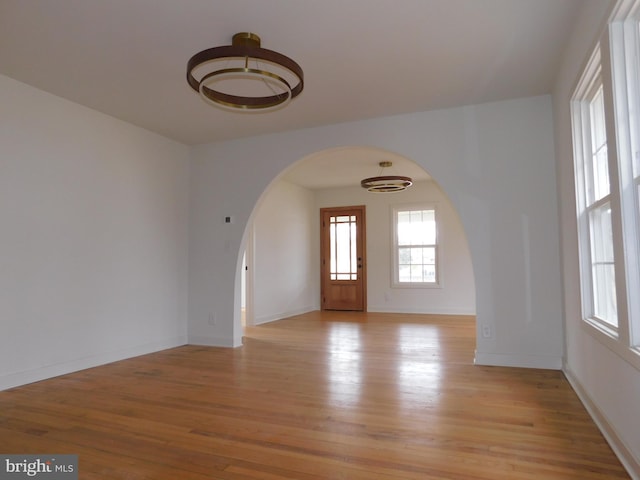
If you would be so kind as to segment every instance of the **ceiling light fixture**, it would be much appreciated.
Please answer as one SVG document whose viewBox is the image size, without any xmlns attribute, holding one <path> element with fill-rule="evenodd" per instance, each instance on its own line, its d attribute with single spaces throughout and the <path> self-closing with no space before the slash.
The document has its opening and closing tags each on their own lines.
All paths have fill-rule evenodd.
<svg viewBox="0 0 640 480">
<path fill-rule="evenodd" d="M 211 48 L 198 53 L 189 60 L 187 66 L 187 80 L 190 86 L 201 95 L 204 100 L 216 106 L 237 111 L 264 111 L 282 108 L 302 92 L 304 84 L 304 74 L 300 65 L 288 57 L 277 52 L 260 47 L 261 41 L 258 35 L 247 32 L 234 34 L 231 45 Z"/>
<path fill-rule="evenodd" d="M 391 161 L 382 161 L 378 163 L 381 168 L 378 176 L 367 178 L 361 181 L 361 186 L 370 192 L 375 193 L 386 193 L 397 192 L 405 190 L 412 185 L 413 181 L 410 177 L 402 176 L 388 175 L 386 176 L 382 175 L 384 169 L 392 166 L 393 165 Z"/>
</svg>

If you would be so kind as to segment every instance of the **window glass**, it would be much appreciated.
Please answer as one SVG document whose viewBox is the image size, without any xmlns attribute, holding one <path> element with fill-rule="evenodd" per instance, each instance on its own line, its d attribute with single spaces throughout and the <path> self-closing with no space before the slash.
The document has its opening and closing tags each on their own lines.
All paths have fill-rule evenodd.
<svg viewBox="0 0 640 480">
<path fill-rule="evenodd" d="M 581 281 L 583 288 L 583 312 L 584 318 L 611 331 L 617 332 L 618 318 L 616 294 L 616 269 L 612 223 L 611 194 L 607 129 L 607 110 L 605 106 L 604 86 L 601 75 L 600 53 L 598 49 L 594 55 L 578 89 L 572 105 L 576 137 L 575 161 L 579 196 L 577 204 L 578 208 L 581 270 Z"/>
<path fill-rule="evenodd" d="M 329 234 L 330 248 L 330 280 L 358 280 L 357 255 L 356 216 L 332 216 L 330 219 Z"/>
<path fill-rule="evenodd" d="M 395 245 L 395 270 L 393 283 L 397 285 L 436 285 L 438 281 L 437 274 L 437 231 L 435 209 L 418 208 L 402 210 L 398 209 L 394 211 L 395 235 L 394 241 Z"/>
<path fill-rule="evenodd" d="M 593 313 L 595 317 L 615 327 L 618 325 L 617 315 L 615 283 L 615 269 L 613 247 L 613 240 L 611 220 L 611 209 L 608 203 L 589 212 L 591 232 L 591 250 L 593 289 L 594 294 L 593 303 Z"/>
<path fill-rule="evenodd" d="M 592 164 L 590 168 L 592 184 L 590 189 L 591 195 L 589 199 L 589 204 L 606 197 L 610 192 L 609 182 L 608 163 L 606 131 L 605 121 L 603 91 L 601 84 L 590 103 L 591 133 L 592 144 L 591 149 Z"/>
<path fill-rule="evenodd" d="M 571 102 L 573 129 L 577 217 L 583 318 L 591 333 L 640 370 L 640 243 L 640 0 L 618 0 L 613 10 L 613 17 L 602 34 L 601 41 L 592 54 L 579 80 Z"/>
</svg>

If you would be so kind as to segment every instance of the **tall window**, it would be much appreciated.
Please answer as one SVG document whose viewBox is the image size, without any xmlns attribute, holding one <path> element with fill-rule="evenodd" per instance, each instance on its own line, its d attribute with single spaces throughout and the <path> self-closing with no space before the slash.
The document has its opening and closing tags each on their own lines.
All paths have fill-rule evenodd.
<svg viewBox="0 0 640 480">
<path fill-rule="evenodd" d="M 433 207 L 418 206 L 420 207 L 398 207 L 393 210 L 394 238 L 394 275 L 393 284 L 397 286 L 437 286 L 439 281 L 438 254 L 436 212 Z"/>
<path fill-rule="evenodd" d="M 580 250 L 584 317 L 616 331 L 618 325 L 612 221 L 609 158 L 603 83 L 601 76 L 600 54 L 598 50 L 594 55 L 576 93 L 572 104 L 574 124 L 575 157 L 578 194 L 577 200 L 580 241 L 581 246 Z"/>
<path fill-rule="evenodd" d="M 584 320 L 593 334 L 636 367 L 640 367 L 640 251 L 640 0 L 620 0 L 614 8 L 611 19 L 581 77 L 571 102 L 573 130 L 581 288 Z"/>
<path fill-rule="evenodd" d="M 611 200 L 604 101 L 602 82 L 598 82 L 596 89 L 589 100 L 589 108 L 590 126 L 587 135 L 591 137 L 591 146 L 590 155 L 584 159 L 589 163 L 585 166 L 587 195 L 586 204 L 587 221 L 590 234 L 590 257 L 592 281 L 592 313 L 593 317 L 617 328 L 618 324 L 616 301 L 615 269 L 613 243 L 611 211 Z"/>
<path fill-rule="evenodd" d="M 615 111 L 614 136 L 617 147 L 617 183 L 618 191 L 614 201 L 619 204 L 619 234 L 614 226 L 614 241 L 617 233 L 619 237 L 619 283 L 624 282 L 625 288 L 619 292 L 618 299 L 619 303 L 620 331 L 623 342 L 628 346 L 635 347 L 635 351 L 640 355 L 640 272 L 640 0 L 624 0 L 619 1 L 614 12 L 614 18 L 609 27 L 610 57 L 612 85 L 611 104 Z M 637 363 L 640 369 L 640 356 Z"/>
</svg>

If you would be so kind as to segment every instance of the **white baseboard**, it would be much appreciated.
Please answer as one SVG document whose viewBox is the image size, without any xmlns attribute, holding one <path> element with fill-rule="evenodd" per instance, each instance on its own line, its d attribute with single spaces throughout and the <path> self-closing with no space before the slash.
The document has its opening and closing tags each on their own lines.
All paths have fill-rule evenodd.
<svg viewBox="0 0 640 480">
<path fill-rule="evenodd" d="M 186 336 L 179 336 L 174 338 L 109 352 L 94 355 L 69 361 L 0 376 L 0 391 L 71 373 L 130 358 L 184 345 L 187 343 Z"/>
<path fill-rule="evenodd" d="M 303 308 L 292 310 L 271 315 L 259 317 L 256 317 L 254 323 L 255 326 L 279 320 L 286 318 L 311 312 L 319 310 L 319 307 L 308 306 Z"/>
<path fill-rule="evenodd" d="M 527 368 L 534 368 L 556 370 L 561 370 L 563 365 L 562 357 L 550 356 L 522 355 L 507 354 L 485 353 L 476 351 L 474 363 L 477 365 L 496 366 Z"/>
<path fill-rule="evenodd" d="M 238 347 L 242 345 L 242 336 L 226 337 L 215 337 L 199 335 L 190 335 L 188 340 L 188 344 L 191 345 L 218 347 L 234 348 Z"/>
<path fill-rule="evenodd" d="M 367 307 L 367 311 L 373 313 L 404 313 L 409 314 L 442 315 L 454 315 L 475 316 L 476 314 L 475 310 L 469 310 L 452 308 L 422 309 L 411 308 L 393 307 L 371 305 Z"/>
<path fill-rule="evenodd" d="M 633 480 L 640 480 L 640 459 L 635 458 L 631 451 L 617 434 L 614 428 L 590 397 L 577 379 L 566 365 L 564 365 L 563 372 L 573 389 L 576 393 L 593 420 L 596 424 L 614 452 Z"/>
</svg>

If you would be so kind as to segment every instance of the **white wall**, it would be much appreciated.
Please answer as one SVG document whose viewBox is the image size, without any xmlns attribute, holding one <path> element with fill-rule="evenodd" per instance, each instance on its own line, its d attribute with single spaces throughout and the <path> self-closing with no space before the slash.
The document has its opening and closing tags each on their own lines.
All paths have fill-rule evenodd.
<svg viewBox="0 0 640 480">
<path fill-rule="evenodd" d="M 391 312 L 475 315 L 475 289 L 472 265 L 465 234 L 458 216 L 450 202 L 435 182 L 415 182 L 407 191 L 391 194 L 372 194 L 358 186 L 352 187 L 317 190 L 316 195 L 317 209 L 328 207 L 358 205 L 366 205 L 367 287 L 367 310 L 373 312 Z M 392 287 L 392 227 L 391 208 L 395 206 L 423 203 L 434 205 L 437 209 L 440 259 L 441 288 L 410 288 Z"/>
<path fill-rule="evenodd" d="M 5 388 L 112 361 L 181 344 L 186 342 L 188 226 L 188 147 L 7 78 L 0 75 L 0 389 Z"/>
<path fill-rule="evenodd" d="M 478 324 L 490 326 L 495 335 L 487 339 L 478 336 L 476 360 L 484 364 L 560 368 L 563 349 L 561 291 L 551 103 L 549 95 L 481 105 L 367 120 L 199 146 L 193 149 L 190 197 L 189 339 L 209 344 L 236 345 L 241 344 L 240 303 L 240 267 L 245 227 L 259 198 L 274 179 L 295 162 L 323 149 L 354 145 L 386 149 L 415 161 L 435 178 L 458 212 L 468 239 L 476 280 L 476 308 Z M 234 215 L 236 223 L 224 225 L 224 215 Z"/>
<path fill-rule="evenodd" d="M 554 91 L 554 114 L 562 247 L 562 259 L 566 348 L 564 370 L 583 400 L 629 470 L 636 478 L 640 478 L 640 417 L 637 412 L 640 401 L 640 372 L 597 340 L 590 332 L 582 326 L 581 311 L 575 195 L 570 112 L 570 99 L 576 84 L 598 38 L 602 32 L 613 2 L 593 0 L 585 3 L 582 14 L 578 19 L 559 74 Z"/>
<path fill-rule="evenodd" d="M 254 323 L 259 324 L 319 309 L 319 273 L 318 268 L 319 244 L 317 231 L 318 215 L 315 206 L 313 192 L 283 180 L 275 183 L 268 191 L 256 212 L 253 225 L 254 230 L 255 254 L 253 258 L 254 298 Z"/>
</svg>

